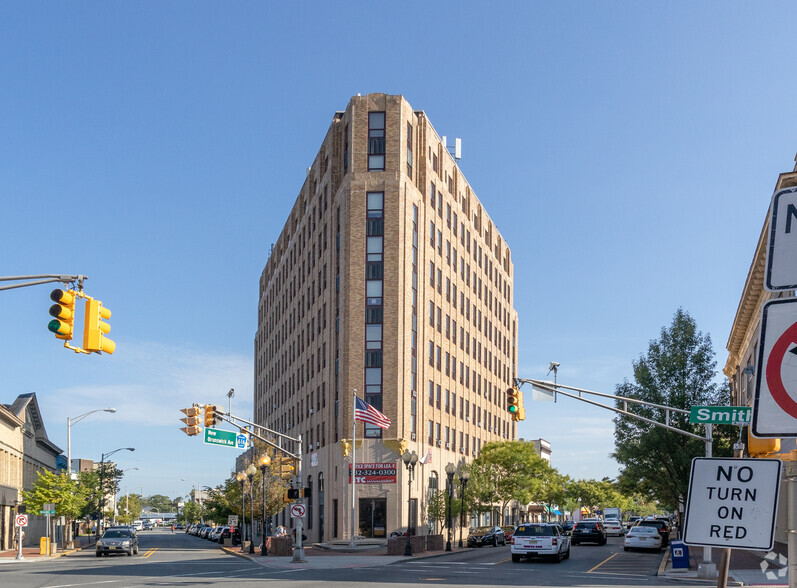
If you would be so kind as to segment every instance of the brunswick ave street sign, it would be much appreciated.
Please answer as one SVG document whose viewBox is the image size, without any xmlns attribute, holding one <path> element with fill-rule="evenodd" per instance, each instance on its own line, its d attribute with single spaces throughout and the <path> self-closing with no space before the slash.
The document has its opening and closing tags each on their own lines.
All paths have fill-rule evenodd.
<svg viewBox="0 0 797 588">
<path fill-rule="evenodd" d="M 205 428 L 204 442 L 213 445 L 218 445 L 226 447 L 236 448 L 236 441 L 237 433 L 232 431 L 226 431 L 209 428 Z"/>
<path fill-rule="evenodd" d="M 748 407 L 707 406 L 706 406 L 692 406 L 690 412 L 690 423 L 697 424 L 703 423 L 716 424 L 748 424 L 751 419 L 752 408 Z"/>
<path fill-rule="evenodd" d="M 692 464 L 684 527 L 684 542 L 691 545 L 697 545 L 769 551 L 773 547 L 782 462 L 778 459 L 694 458 Z"/>
</svg>

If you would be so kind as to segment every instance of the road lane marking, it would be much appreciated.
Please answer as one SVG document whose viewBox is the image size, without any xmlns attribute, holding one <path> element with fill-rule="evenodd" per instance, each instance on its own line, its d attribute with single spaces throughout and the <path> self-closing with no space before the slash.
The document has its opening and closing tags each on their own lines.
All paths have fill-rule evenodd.
<svg viewBox="0 0 797 588">
<path fill-rule="evenodd" d="M 591 573 L 598 568 L 606 563 L 617 555 L 617 553 L 613 553 L 613 554 L 592 568 L 585 573 Z"/>
<path fill-rule="evenodd" d="M 145 553 L 142 557 L 144 558 L 148 558 L 156 552 L 159 548 L 156 547 L 156 548 L 151 549 Z"/>
</svg>

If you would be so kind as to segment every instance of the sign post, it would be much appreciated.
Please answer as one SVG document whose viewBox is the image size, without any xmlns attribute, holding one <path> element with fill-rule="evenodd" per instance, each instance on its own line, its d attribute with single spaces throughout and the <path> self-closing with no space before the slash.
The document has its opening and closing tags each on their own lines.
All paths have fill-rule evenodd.
<svg viewBox="0 0 797 588">
<path fill-rule="evenodd" d="M 22 554 L 23 528 L 28 526 L 28 519 L 27 514 L 17 514 L 15 518 L 15 523 L 17 527 L 17 535 L 18 551 L 15 560 L 23 560 L 24 558 Z"/>
<path fill-rule="evenodd" d="M 684 528 L 684 543 L 694 545 L 769 551 L 773 547 L 782 462 L 776 459 L 693 458 Z"/>
</svg>

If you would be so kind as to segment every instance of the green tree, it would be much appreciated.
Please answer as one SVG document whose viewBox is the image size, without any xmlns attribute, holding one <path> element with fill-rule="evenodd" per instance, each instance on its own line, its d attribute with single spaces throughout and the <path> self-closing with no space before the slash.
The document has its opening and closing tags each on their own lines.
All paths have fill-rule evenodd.
<svg viewBox="0 0 797 588">
<path fill-rule="evenodd" d="M 147 498 L 145 502 L 145 506 L 149 507 L 155 512 L 161 513 L 172 512 L 177 508 L 171 499 L 164 495 L 156 494 Z"/>
<path fill-rule="evenodd" d="M 120 497 L 118 510 L 119 514 L 118 519 L 121 523 L 128 525 L 140 517 L 144 503 L 143 498 L 137 494 L 129 494 L 124 497 Z"/>
<path fill-rule="evenodd" d="M 67 529 L 71 530 L 71 522 L 80 516 L 87 501 L 87 491 L 81 487 L 65 473 L 56 474 L 48 470 L 39 470 L 37 479 L 30 491 L 22 491 L 23 500 L 31 512 L 38 512 L 46 504 L 54 503 L 57 516 L 65 516 L 67 523 Z M 72 542 L 71 534 L 67 537 L 67 541 Z M 55 524 L 55 516 L 50 521 Z"/>
<path fill-rule="evenodd" d="M 618 395 L 687 410 L 694 405 L 727 405 L 729 401 L 729 388 L 726 380 L 721 384 L 716 383 L 716 365 L 710 337 L 698 331 L 695 321 L 683 309 L 678 309 L 669 327 L 662 328 L 659 339 L 650 342 L 647 354 L 633 363 L 634 383 L 625 381 L 615 387 Z M 623 467 L 618 483 L 626 494 L 638 493 L 658 499 L 666 509 L 679 510 L 685 501 L 692 458 L 705 455 L 705 446 L 703 441 L 682 435 L 625 415 L 615 417 L 615 451 L 613 456 Z M 734 431 L 733 426 L 715 427 L 714 456 L 731 456 Z M 635 414 L 665 423 L 665 410 L 628 403 L 627 410 Z M 681 413 L 670 413 L 670 425 L 704 436 L 704 425 L 689 425 L 689 416 Z M 617 401 L 618 408 L 625 408 L 623 401 Z"/>
</svg>

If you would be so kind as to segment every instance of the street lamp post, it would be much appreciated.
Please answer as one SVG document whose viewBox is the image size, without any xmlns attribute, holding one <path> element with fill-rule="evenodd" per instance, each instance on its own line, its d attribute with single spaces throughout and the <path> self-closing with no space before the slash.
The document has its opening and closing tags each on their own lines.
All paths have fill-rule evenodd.
<svg viewBox="0 0 797 588">
<path fill-rule="evenodd" d="M 469 477 L 469 472 L 465 470 L 459 473 L 459 480 L 461 488 L 460 520 L 460 533 L 458 547 L 463 548 L 462 534 L 465 521 L 465 490 Z"/>
<path fill-rule="evenodd" d="M 453 463 L 450 462 L 446 465 L 445 470 L 447 477 L 448 504 L 447 511 L 447 522 L 448 534 L 445 551 L 452 551 L 451 543 L 452 537 L 452 531 L 451 527 L 452 523 L 451 516 L 451 504 L 453 497 L 453 479 L 456 468 Z"/>
<path fill-rule="evenodd" d="M 122 476 L 120 477 L 123 477 L 125 472 L 135 470 L 139 470 L 138 466 L 132 468 L 128 468 L 122 471 Z M 126 496 L 126 506 L 125 510 L 127 511 L 129 507 L 129 503 L 127 499 L 127 492 L 125 492 Z M 118 499 L 116 501 L 116 508 L 117 514 L 119 510 Z M 125 491 L 126 489 L 126 484 L 125 486 Z"/>
<path fill-rule="evenodd" d="M 418 461 L 418 454 L 414 451 L 410 452 L 407 449 L 402 455 L 402 459 L 408 471 L 408 516 L 407 543 L 405 549 L 405 556 L 411 556 L 412 554 L 410 529 L 412 520 L 411 519 L 412 504 L 411 499 L 411 486 L 414 468 Z"/>
<path fill-rule="evenodd" d="M 103 484 L 104 472 L 104 466 L 105 458 L 109 457 L 117 452 L 122 450 L 135 451 L 134 448 L 129 447 L 127 448 L 119 448 L 107 453 L 101 454 L 101 458 L 99 476 L 99 490 L 100 494 L 99 499 L 99 512 L 97 518 L 97 523 L 96 536 L 99 537 L 101 533 L 100 530 L 103 525 L 104 527 L 104 517 L 105 493 Z"/>
<path fill-rule="evenodd" d="M 116 413 L 116 408 L 106 408 L 104 409 L 96 409 L 82 414 L 76 417 L 67 418 L 67 470 L 70 480 L 72 471 L 71 464 L 71 424 L 78 422 L 91 414 L 103 411 L 111 413 Z"/>
<path fill-rule="evenodd" d="M 250 492 L 250 510 L 251 514 L 250 519 L 250 537 L 249 554 L 255 554 L 254 543 L 254 489 L 253 480 L 256 473 L 257 469 L 254 463 L 250 463 L 246 470 L 246 474 L 249 480 Z"/>
<path fill-rule="evenodd" d="M 246 475 L 244 472 L 240 472 L 236 475 L 236 479 L 240 482 L 241 486 L 242 502 L 242 511 L 241 534 L 241 552 L 244 548 L 243 546 L 246 538 L 245 517 L 245 487 Z"/>
<path fill-rule="evenodd" d="M 265 453 L 259 458 L 262 484 L 262 526 L 263 530 L 262 534 L 261 551 L 261 556 L 267 556 L 268 554 L 267 535 L 270 535 L 270 528 L 267 530 L 266 523 L 266 471 L 272 459 Z"/>
</svg>

